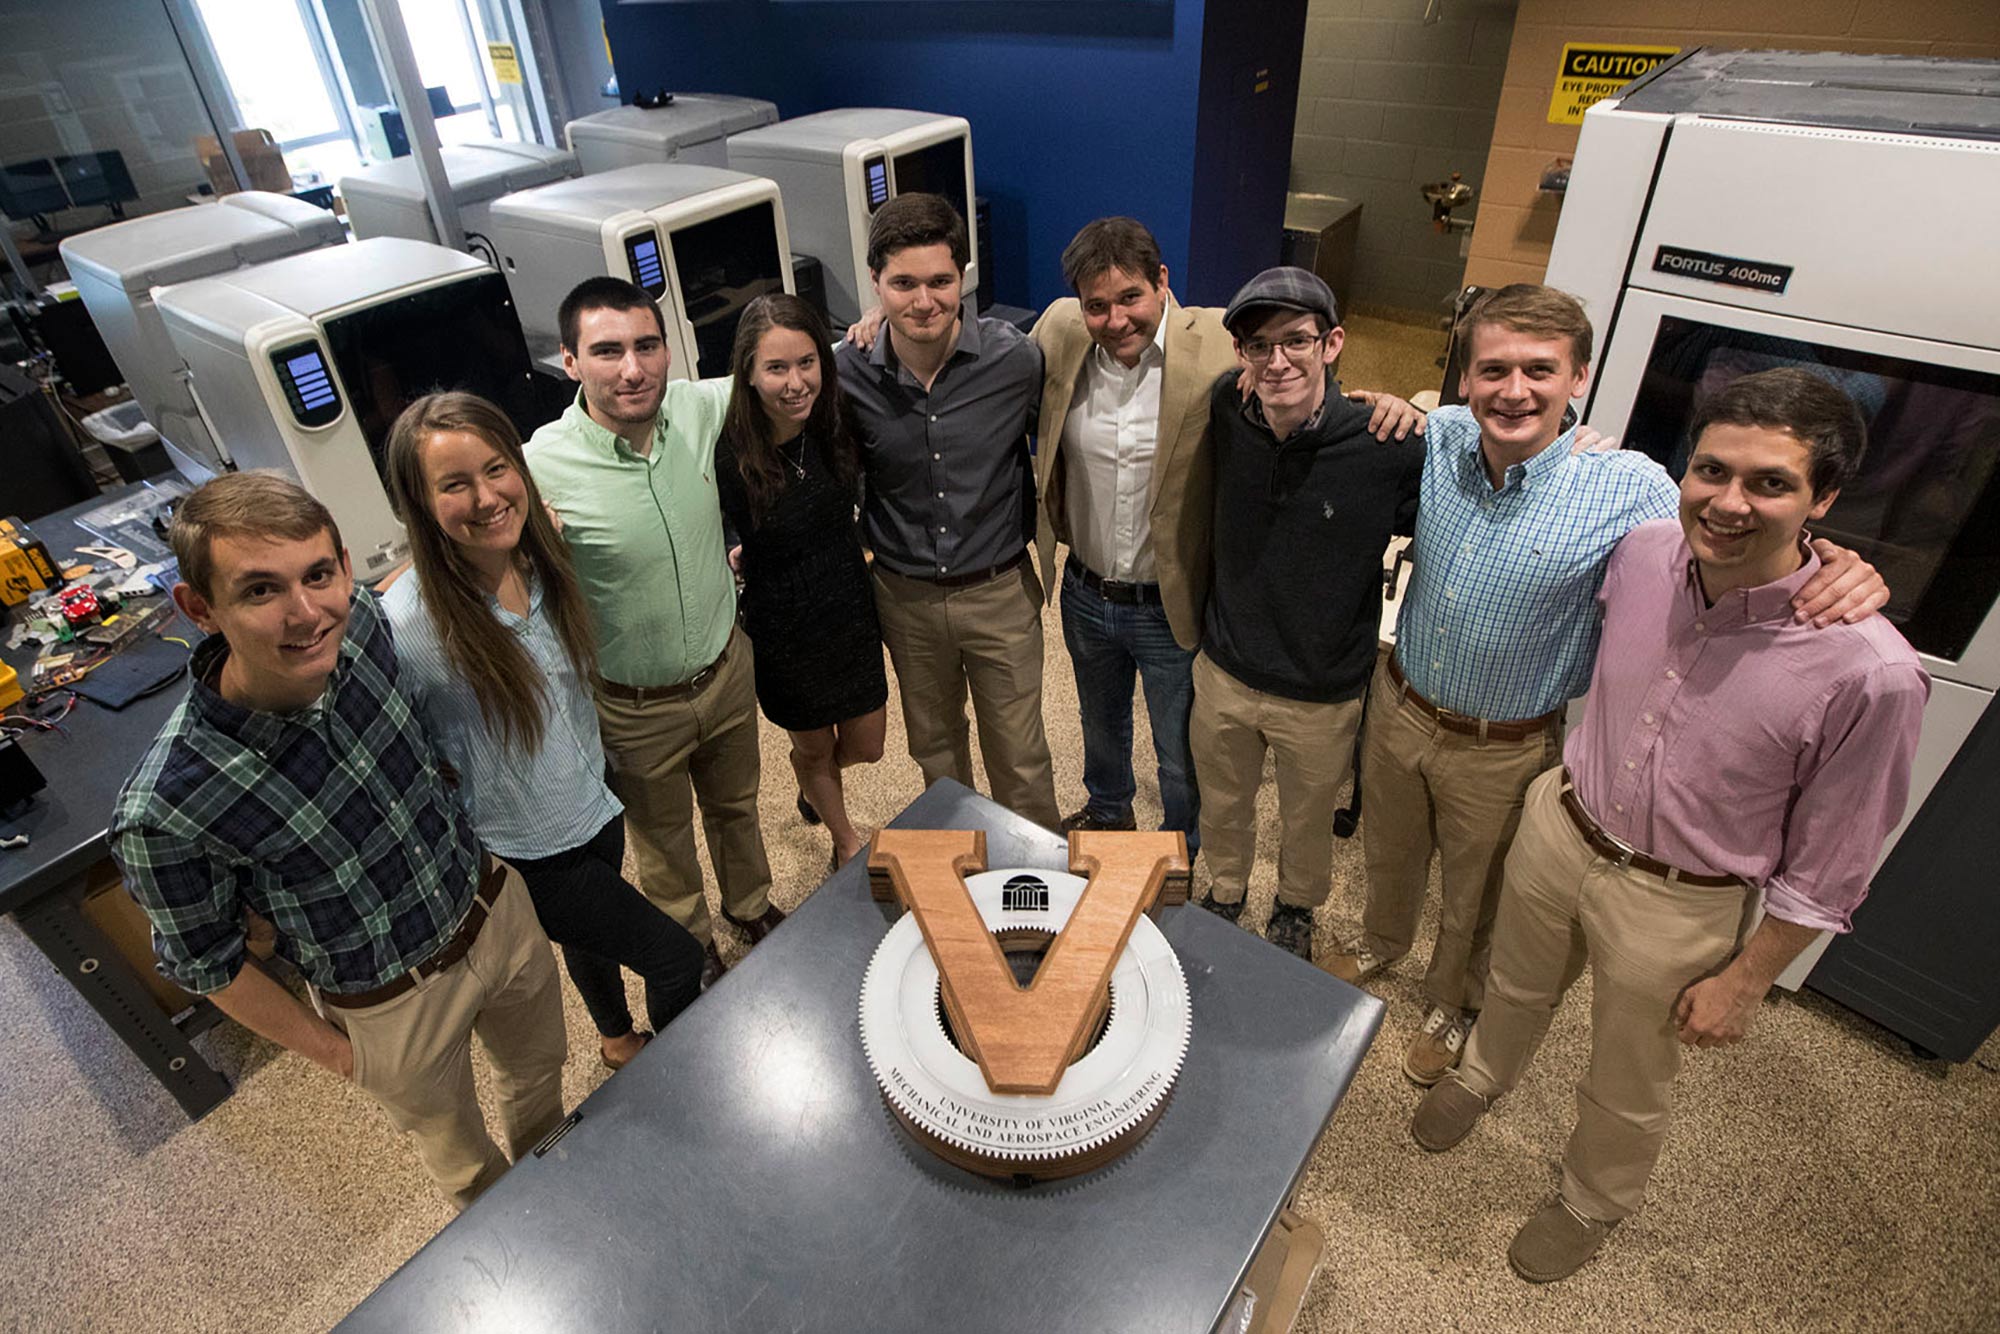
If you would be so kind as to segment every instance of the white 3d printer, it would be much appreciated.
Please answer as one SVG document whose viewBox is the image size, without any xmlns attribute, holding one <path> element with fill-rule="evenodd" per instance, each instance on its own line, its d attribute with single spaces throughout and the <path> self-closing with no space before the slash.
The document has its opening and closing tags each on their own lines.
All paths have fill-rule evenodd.
<svg viewBox="0 0 2000 1334">
<path fill-rule="evenodd" d="M 199 479 L 226 466 L 229 458 L 202 419 L 185 381 L 183 367 L 154 304 L 153 289 L 344 242 L 345 234 L 334 214 L 297 199 L 268 192 L 250 191 L 224 195 L 217 202 L 166 211 L 100 227 L 63 241 L 62 258 L 95 324 L 148 421 L 156 428 L 182 470 Z"/>
<path fill-rule="evenodd" d="M 728 375 L 733 341 L 744 307 L 758 295 L 794 290 L 785 209 L 774 182 L 717 167 L 657 163 L 624 167 L 506 195 L 491 204 L 485 231 L 515 297 L 532 354 L 546 362 L 558 347 L 557 311 L 573 286 L 594 275 L 628 278 L 658 302 L 672 355 L 671 374 L 679 379 Z"/>
<path fill-rule="evenodd" d="M 502 195 L 580 174 L 576 159 L 568 152 L 531 143 L 492 142 L 441 146 L 439 151 L 448 184 L 470 242 L 484 232 L 489 202 Z M 339 191 L 347 206 L 350 225 L 356 238 L 400 237 L 437 243 L 439 238 L 414 157 L 404 156 L 365 167 L 339 180 Z"/>
<path fill-rule="evenodd" d="M 601 111 L 569 121 L 565 128 L 565 141 L 586 175 L 632 165 L 666 163 L 727 167 L 726 139 L 730 135 L 773 123 L 778 119 L 776 104 L 762 99 L 716 94 L 673 94 L 665 105 L 645 106 L 630 104 Z"/>
<path fill-rule="evenodd" d="M 2000 689 L 2000 262 L 2000 63 L 1700 48 L 1587 111 L 1546 281 L 1583 299 L 1599 335 L 1597 366 L 1583 420 L 1681 472 L 1688 447 L 1685 428 L 1696 398 L 1743 374 L 1786 364 L 1808 367 L 1848 391 L 1869 419 L 1870 445 L 1860 473 L 1814 532 L 1857 550 L 1881 570 L 1893 594 L 1885 613 L 1920 653 L 1933 682 L 1905 823 L 1892 835 L 1884 866 Z M 1893 985 L 1915 996 L 1927 985 L 1914 968 L 1902 968 Z M 1820 956 L 1810 949 L 1781 981 L 1795 988 Z"/>
<path fill-rule="evenodd" d="M 404 238 L 380 238 L 303 254 L 161 290 L 155 297 L 160 315 L 191 376 L 198 402 L 242 469 L 265 468 L 291 473 L 332 511 L 351 554 L 357 580 L 382 576 L 407 553 L 407 543 L 382 485 L 388 428 L 407 403 L 434 389 L 463 389 L 481 394 L 507 410 L 524 436 L 535 427 L 533 379 L 525 344 L 504 280 L 493 268 L 462 252 Z"/>
<path fill-rule="evenodd" d="M 851 322 L 874 300 L 866 258 L 870 221 L 875 211 L 898 193 L 927 192 L 945 197 L 966 221 L 970 259 L 962 286 L 967 295 L 977 291 L 980 275 L 970 123 L 961 118 L 907 110 L 858 108 L 819 112 L 731 136 L 727 147 L 730 168 L 774 180 L 784 196 L 796 249 L 819 260 L 824 270 L 829 311 L 836 324 Z"/>
</svg>

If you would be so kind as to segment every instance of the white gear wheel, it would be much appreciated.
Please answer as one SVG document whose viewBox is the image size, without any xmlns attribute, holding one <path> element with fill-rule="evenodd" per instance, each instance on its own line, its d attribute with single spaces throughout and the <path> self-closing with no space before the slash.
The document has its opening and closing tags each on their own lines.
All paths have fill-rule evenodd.
<svg viewBox="0 0 2000 1334">
<path fill-rule="evenodd" d="M 885 1098 L 908 1124 L 997 1176 L 1057 1176 L 1080 1170 L 1078 1157 L 1102 1158 L 1122 1151 L 1148 1131 L 1181 1069 L 1192 1030 L 1187 982 L 1171 946 L 1150 917 L 1140 916 L 1112 974 L 1109 1018 L 1097 1044 L 1068 1068 L 1051 1096 L 999 1094 L 989 1090 L 977 1063 L 954 1046 L 940 1018 L 939 973 L 914 914 L 905 913 L 879 944 L 863 980 L 859 1003 L 862 1047 Z M 966 888 L 989 930 L 1061 931 L 1088 885 L 1083 878 L 1063 872 L 1001 868 L 966 877 Z M 1003 892 L 1011 878 L 1029 876 L 1049 890 L 1047 908 L 1006 908 Z"/>
</svg>

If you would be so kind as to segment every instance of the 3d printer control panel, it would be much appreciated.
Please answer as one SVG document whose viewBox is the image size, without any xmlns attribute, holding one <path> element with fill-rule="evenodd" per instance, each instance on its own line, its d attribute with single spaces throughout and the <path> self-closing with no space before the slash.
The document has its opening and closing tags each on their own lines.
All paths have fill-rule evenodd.
<svg viewBox="0 0 2000 1334">
<path fill-rule="evenodd" d="M 341 416 L 342 406 L 321 346 L 315 341 L 307 341 L 276 350 L 272 355 L 272 363 L 292 414 L 300 426 L 311 428 L 329 425 Z"/>
<path fill-rule="evenodd" d="M 657 301 L 666 291 L 663 259 L 658 235 L 652 228 L 628 235 L 624 242 L 633 282 Z"/>
<path fill-rule="evenodd" d="M 863 167 L 868 211 L 872 214 L 888 201 L 889 195 L 889 185 L 886 159 L 881 156 L 872 156 L 864 161 Z"/>
</svg>

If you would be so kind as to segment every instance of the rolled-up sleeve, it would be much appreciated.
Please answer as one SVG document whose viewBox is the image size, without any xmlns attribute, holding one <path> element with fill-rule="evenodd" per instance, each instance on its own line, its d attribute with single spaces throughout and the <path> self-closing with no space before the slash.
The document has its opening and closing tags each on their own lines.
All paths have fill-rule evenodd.
<svg viewBox="0 0 2000 1334">
<path fill-rule="evenodd" d="M 246 951 L 244 908 L 234 869 L 186 838 L 145 827 L 127 827 L 113 831 L 110 850 L 127 888 L 152 923 L 158 972 L 189 992 L 206 995 L 230 984 L 242 967 Z"/>
<path fill-rule="evenodd" d="M 1783 856 L 1764 888 L 1765 910 L 1782 921 L 1842 933 L 1851 930 L 1853 912 L 1865 898 L 1883 843 L 1904 814 L 1929 684 L 1925 673 L 1910 664 L 1888 664 L 1838 683 L 1825 707 L 1819 731 L 1801 752 L 1797 799 L 1787 820 Z"/>
</svg>

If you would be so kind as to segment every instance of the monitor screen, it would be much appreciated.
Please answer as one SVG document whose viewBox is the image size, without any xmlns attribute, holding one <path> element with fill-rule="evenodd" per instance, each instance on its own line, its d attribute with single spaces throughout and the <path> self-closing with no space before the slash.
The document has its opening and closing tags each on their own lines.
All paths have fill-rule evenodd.
<svg viewBox="0 0 2000 1334">
<path fill-rule="evenodd" d="M 383 469 L 388 431 L 397 415 L 416 397 L 438 390 L 466 390 L 487 398 L 505 410 L 524 438 L 550 418 L 538 407 L 528 351 L 502 275 L 492 271 L 365 307 L 325 322 L 326 342 L 379 473 Z"/>
<path fill-rule="evenodd" d="M 136 188 L 120 152 L 114 150 L 71 155 L 54 159 L 73 206 L 113 205 L 137 199 Z"/>
<path fill-rule="evenodd" d="M 656 300 L 665 294 L 666 288 L 663 262 L 657 233 L 650 229 L 626 236 L 625 245 L 633 282 Z"/>
<path fill-rule="evenodd" d="M 964 138 L 955 137 L 898 155 L 894 160 L 895 189 L 898 194 L 921 192 L 937 194 L 946 199 L 970 225 L 971 217 L 968 197 Z"/>
<path fill-rule="evenodd" d="M 725 215 L 675 229 L 670 240 L 685 315 L 694 328 L 697 346 L 696 378 L 729 374 L 732 346 L 743 309 L 754 297 L 784 291 L 783 276 L 791 261 L 779 252 L 775 210 L 768 200 Z"/>
<path fill-rule="evenodd" d="M 886 161 L 880 157 L 872 157 L 864 163 L 864 172 L 868 211 L 872 214 L 888 201 L 889 191 Z"/>
<path fill-rule="evenodd" d="M 69 208 L 69 199 L 54 162 L 46 157 L 21 161 L 0 167 L 0 212 L 13 219 L 25 219 Z"/>
</svg>

